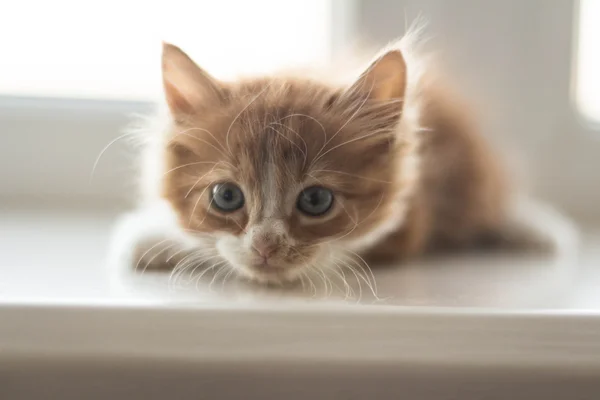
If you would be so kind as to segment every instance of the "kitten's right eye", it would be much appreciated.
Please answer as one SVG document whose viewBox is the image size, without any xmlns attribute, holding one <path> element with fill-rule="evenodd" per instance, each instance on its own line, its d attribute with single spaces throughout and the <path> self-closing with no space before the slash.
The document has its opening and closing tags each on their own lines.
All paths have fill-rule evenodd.
<svg viewBox="0 0 600 400">
<path fill-rule="evenodd" d="M 220 183 L 214 185 L 212 189 L 212 199 L 211 203 L 214 207 L 223 212 L 233 212 L 243 207 L 245 201 L 243 193 L 239 187 L 232 183 Z"/>
<path fill-rule="evenodd" d="M 297 208 L 306 215 L 313 217 L 321 216 L 327 213 L 332 207 L 334 198 L 333 193 L 328 189 L 318 186 L 313 186 L 303 190 L 298 197 L 297 202 Z"/>
</svg>

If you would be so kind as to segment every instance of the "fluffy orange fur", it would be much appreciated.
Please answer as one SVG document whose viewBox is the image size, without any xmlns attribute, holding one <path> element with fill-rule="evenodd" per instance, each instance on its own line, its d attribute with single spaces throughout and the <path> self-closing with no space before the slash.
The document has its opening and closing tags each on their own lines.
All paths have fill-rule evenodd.
<svg viewBox="0 0 600 400">
<path fill-rule="evenodd" d="M 268 283 L 297 279 L 309 269 L 322 269 L 341 260 L 339 254 L 357 253 L 371 263 L 409 258 L 439 249 L 466 249 L 484 244 L 515 243 L 523 239 L 508 222 L 510 190 L 503 169 L 469 117 L 469 109 L 415 58 L 404 49 L 402 44 L 385 49 L 355 81 L 340 85 L 305 77 L 274 76 L 221 83 L 199 67 L 177 47 L 165 44 L 163 55 L 163 74 L 166 98 L 172 118 L 159 151 L 165 160 L 159 175 L 160 196 L 174 209 L 181 231 L 190 237 L 202 239 L 197 248 L 208 247 L 214 258 L 231 266 L 242 275 Z M 298 208 L 299 197 L 312 187 L 322 188 L 334 198 L 330 208 L 321 215 L 308 215 Z M 244 201 L 238 209 L 226 211 L 215 206 L 215 188 L 222 184 L 235 185 Z"/>
</svg>

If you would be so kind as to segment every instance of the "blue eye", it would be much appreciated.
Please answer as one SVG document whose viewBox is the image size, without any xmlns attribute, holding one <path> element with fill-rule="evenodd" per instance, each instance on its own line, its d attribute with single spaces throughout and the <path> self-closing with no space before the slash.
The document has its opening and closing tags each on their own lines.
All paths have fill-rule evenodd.
<svg viewBox="0 0 600 400">
<path fill-rule="evenodd" d="M 320 216 L 326 214 L 332 207 L 334 198 L 333 193 L 328 189 L 318 186 L 314 186 L 305 189 L 300 194 L 297 200 L 297 207 L 300 211 L 309 216 Z"/>
<path fill-rule="evenodd" d="M 214 185 L 212 189 L 212 201 L 211 203 L 214 207 L 223 212 L 233 212 L 243 207 L 245 201 L 243 193 L 239 187 L 232 183 L 220 183 Z"/>
</svg>

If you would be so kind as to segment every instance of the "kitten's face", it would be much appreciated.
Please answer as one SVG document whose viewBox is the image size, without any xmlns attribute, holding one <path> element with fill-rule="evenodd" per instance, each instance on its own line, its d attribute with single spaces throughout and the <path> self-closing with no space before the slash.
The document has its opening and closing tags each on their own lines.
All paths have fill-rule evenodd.
<svg viewBox="0 0 600 400">
<path fill-rule="evenodd" d="M 165 84 L 168 102 L 175 119 L 165 150 L 167 162 L 163 185 L 164 194 L 178 213 L 183 228 L 208 239 L 220 256 L 244 275 L 262 281 L 283 281 L 296 279 L 305 271 L 335 265 L 331 249 L 369 234 L 386 220 L 403 184 L 398 159 L 403 156 L 405 144 L 396 134 L 402 103 L 377 100 L 373 82 L 364 92 L 360 86 L 346 91 L 307 81 L 295 81 L 275 78 L 231 84 L 218 83 L 196 67 L 177 48 L 169 47 L 165 49 Z"/>
</svg>

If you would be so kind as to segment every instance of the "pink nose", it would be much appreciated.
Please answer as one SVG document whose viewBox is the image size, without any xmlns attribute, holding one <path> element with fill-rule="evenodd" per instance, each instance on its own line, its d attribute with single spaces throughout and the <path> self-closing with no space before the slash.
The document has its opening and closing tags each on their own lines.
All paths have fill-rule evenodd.
<svg viewBox="0 0 600 400">
<path fill-rule="evenodd" d="M 276 241 L 272 240 L 262 239 L 255 239 L 252 246 L 254 251 L 259 255 L 265 259 L 273 255 L 277 249 L 278 246 Z"/>
</svg>

